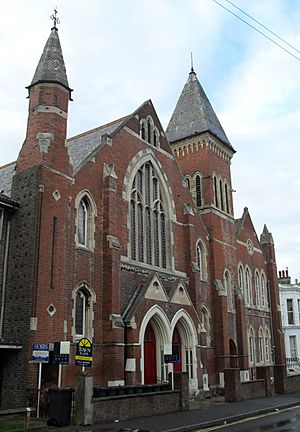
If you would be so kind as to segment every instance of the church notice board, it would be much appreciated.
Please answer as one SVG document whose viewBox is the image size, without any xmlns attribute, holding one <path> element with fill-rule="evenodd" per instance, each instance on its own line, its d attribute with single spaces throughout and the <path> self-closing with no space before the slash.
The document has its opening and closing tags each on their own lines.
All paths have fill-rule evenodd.
<svg viewBox="0 0 300 432">
<path fill-rule="evenodd" d="M 81 338 L 77 344 L 76 350 L 75 363 L 77 366 L 91 367 L 93 358 L 93 349 L 92 342 L 87 338 Z"/>
</svg>

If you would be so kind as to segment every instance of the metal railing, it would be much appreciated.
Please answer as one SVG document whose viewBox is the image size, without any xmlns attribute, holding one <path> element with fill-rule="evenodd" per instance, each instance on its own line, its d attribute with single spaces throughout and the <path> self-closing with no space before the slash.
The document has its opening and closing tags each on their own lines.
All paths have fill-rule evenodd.
<svg viewBox="0 0 300 432">
<path fill-rule="evenodd" d="M 286 358 L 286 362 L 287 372 L 290 374 L 300 374 L 300 358 L 296 357 L 291 357 L 293 358 Z"/>
</svg>

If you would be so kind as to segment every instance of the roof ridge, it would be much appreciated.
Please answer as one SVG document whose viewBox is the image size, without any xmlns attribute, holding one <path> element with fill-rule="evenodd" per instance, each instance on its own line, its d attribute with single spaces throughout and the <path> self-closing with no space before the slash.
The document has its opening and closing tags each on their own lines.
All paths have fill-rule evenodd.
<svg viewBox="0 0 300 432">
<path fill-rule="evenodd" d="M 0 170 L 4 168 L 6 168 L 11 165 L 16 164 L 17 161 L 12 161 L 14 162 L 10 162 L 4 165 L 0 166 Z"/>
<path fill-rule="evenodd" d="M 89 134 L 100 130 L 107 127 L 124 120 L 130 116 L 131 115 L 126 115 L 115 120 L 100 126 L 94 128 L 89 130 L 67 138 L 67 142 L 72 141 L 78 138 L 80 138 Z"/>
</svg>

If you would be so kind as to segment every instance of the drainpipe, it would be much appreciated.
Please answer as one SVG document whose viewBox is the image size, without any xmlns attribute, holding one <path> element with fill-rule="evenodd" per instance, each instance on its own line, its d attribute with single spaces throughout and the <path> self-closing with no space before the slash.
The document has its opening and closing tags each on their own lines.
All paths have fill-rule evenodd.
<svg viewBox="0 0 300 432">
<path fill-rule="evenodd" d="M 3 341 L 3 333 L 4 313 L 5 307 L 6 287 L 7 274 L 8 258 L 9 245 L 10 231 L 10 227 L 11 223 L 9 219 L 7 224 L 6 239 L 4 257 L 3 271 L 2 290 L 1 302 L 0 321 L 0 341 Z"/>
</svg>

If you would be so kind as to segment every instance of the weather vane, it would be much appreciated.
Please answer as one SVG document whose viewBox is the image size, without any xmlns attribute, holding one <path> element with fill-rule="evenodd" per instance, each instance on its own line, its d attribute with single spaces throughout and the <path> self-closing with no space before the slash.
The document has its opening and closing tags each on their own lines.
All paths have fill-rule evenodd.
<svg viewBox="0 0 300 432">
<path fill-rule="evenodd" d="M 54 10 L 54 14 L 52 14 L 50 18 L 54 21 L 54 28 L 56 28 L 56 25 L 61 23 L 60 22 L 60 21 L 58 17 L 57 16 L 57 7 L 56 6 Z"/>
</svg>

